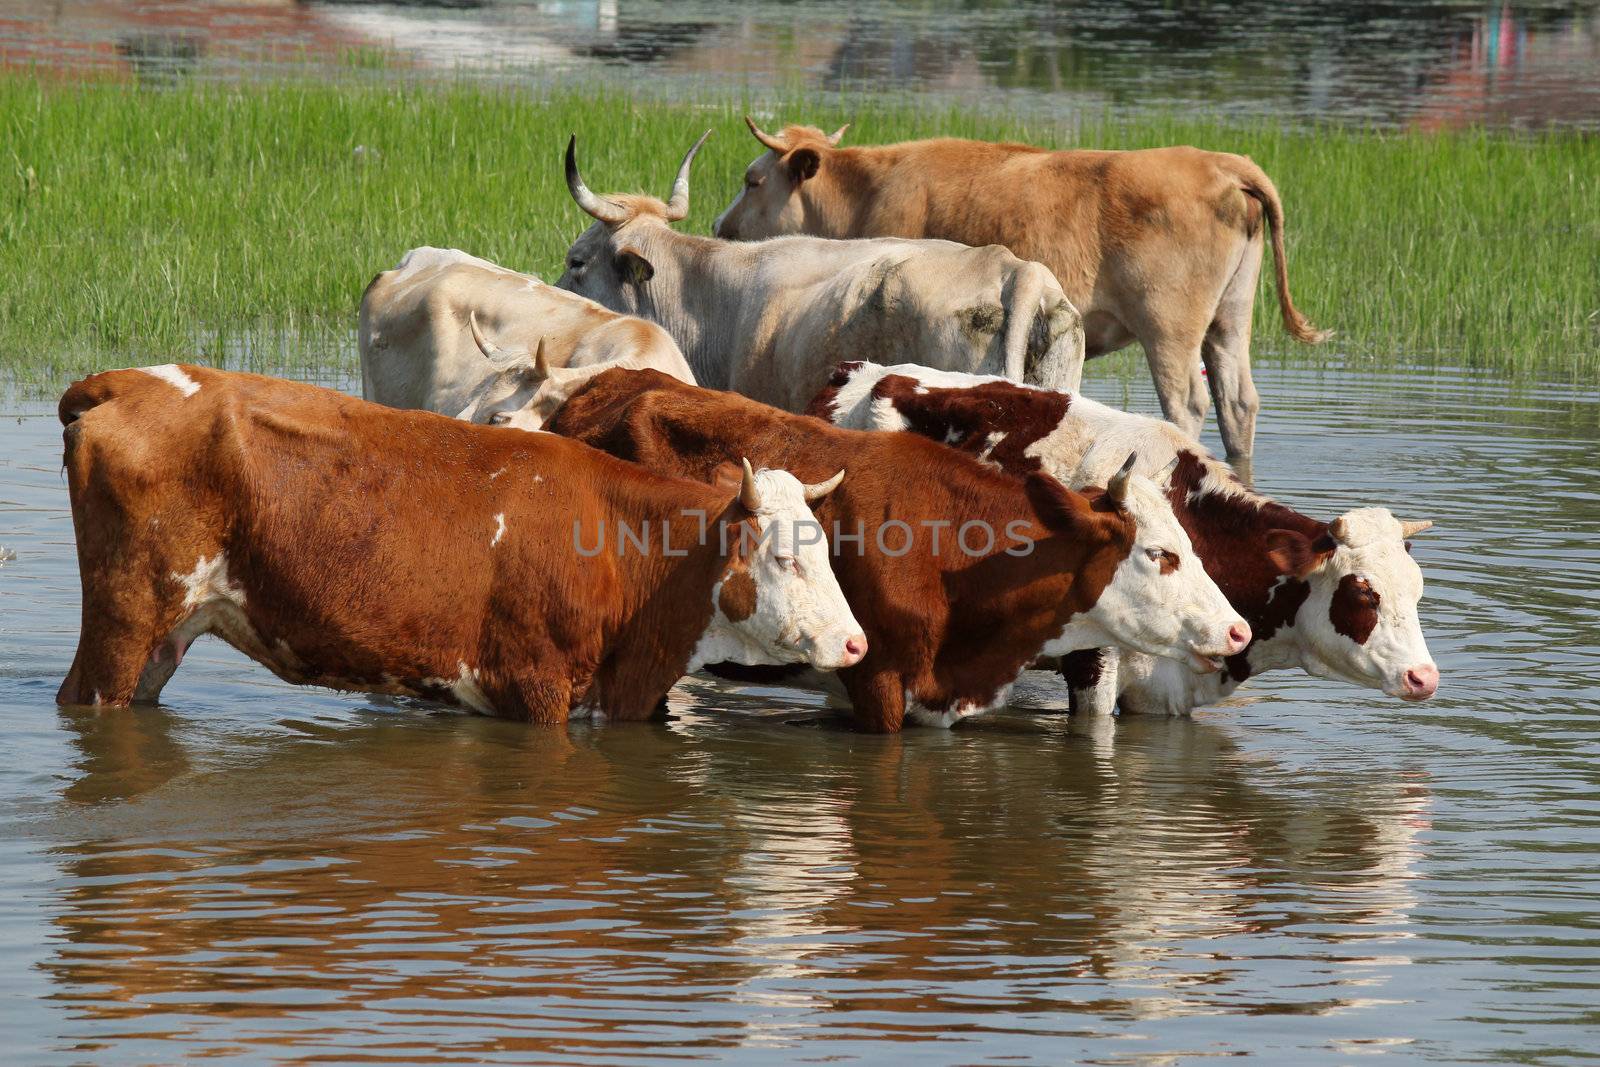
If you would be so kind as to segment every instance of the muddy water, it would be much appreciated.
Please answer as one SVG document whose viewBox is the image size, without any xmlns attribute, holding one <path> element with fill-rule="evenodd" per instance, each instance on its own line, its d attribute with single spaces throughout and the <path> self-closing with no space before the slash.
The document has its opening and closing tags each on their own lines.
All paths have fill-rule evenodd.
<svg viewBox="0 0 1600 1067">
<path fill-rule="evenodd" d="M 1292 674 L 1258 679 L 1233 704 L 1185 719 L 1069 720 L 1059 690 L 1032 678 L 1017 709 L 964 729 L 867 738 L 821 726 L 815 702 L 795 693 L 681 685 L 670 724 L 545 731 L 286 686 L 210 639 L 198 644 L 155 710 L 61 713 L 51 702 L 76 640 L 78 594 L 56 425 L 44 405 L 10 399 L 0 429 L 0 542 L 16 551 L 0 578 L 0 1003 L 11 1062 L 164 1062 L 228 1052 L 259 1060 L 608 1063 L 676 1055 L 749 1062 L 1171 1062 L 1162 1058 L 1253 1052 L 1266 1062 L 1349 1062 L 1379 1051 L 1408 1060 L 1568 1062 L 1600 1056 L 1595 927 L 1600 878 L 1596 768 L 1600 766 L 1600 471 L 1600 394 L 1518 393 L 1464 377 L 1265 371 L 1259 485 L 1318 514 L 1378 501 L 1439 523 L 1415 545 L 1430 584 L 1423 615 L 1446 682 L 1423 707 Z M 1098 379 L 1091 393 L 1149 411 L 1148 390 Z"/>
<path fill-rule="evenodd" d="M 146 77 L 252 77 L 291 69 L 401 77 L 434 73 L 541 79 L 600 78 L 671 94 L 717 85 L 760 93 L 779 85 L 831 90 L 906 90 L 1064 118 L 1077 111 L 1162 114 L 1191 106 L 1230 116 L 1433 126 L 1469 124 L 1600 126 L 1600 5 L 1591 0 L 1480 4 L 1471 0 L 1379 0 L 1357 5 L 1302 0 L 1208 0 L 1175 4 L 1165 0 L 987 3 L 945 0 L 900 5 L 886 0 L 741 0 L 583 0 L 555 3 L 526 0 L 451 0 L 399 3 L 155 0 L 5 0 L 0 5 L 0 64 L 114 71 Z"/>
</svg>

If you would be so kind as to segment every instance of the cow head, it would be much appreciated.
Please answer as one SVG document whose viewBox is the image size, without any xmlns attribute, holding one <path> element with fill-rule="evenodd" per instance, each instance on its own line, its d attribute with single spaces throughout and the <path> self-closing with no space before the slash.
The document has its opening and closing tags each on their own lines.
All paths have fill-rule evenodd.
<svg viewBox="0 0 1600 1067">
<path fill-rule="evenodd" d="M 1410 555 L 1408 538 L 1431 526 L 1431 522 L 1401 522 L 1385 508 L 1356 508 L 1331 522 L 1323 535 L 1314 539 L 1287 530 L 1272 530 L 1270 545 L 1275 560 L 1286 573 L 1309 584 L 1309 591 L 1294 620 L 1304 668 L 1310 673 L 1381 689 L 1387 694 L 1410 700 L 1426 700 L 1438 689 L 1439 672 L 1430 655 L 1420 625 L 1418 606 L 1424 587 L 1422 572 Z"/>
<path fill-rule="evenodd" d="M 713 232 L 719 238 L 734 240 L 757 240 L 775 236 L 815 232 L 806 228 L 806 211 L 801 195 L 803 186 L 816 177 L 848 128 L 848 123 L 829 136 L 814 127 L 790 126 L 779 136 L 768 135 L 747 115 L 745 121 L 752 134 L 768 150 L 747 166 L 742 189 L 715 222 Z"/>
<path fill-rule="evenodd" d="M 574 201 L 596 221 L 569 247 L 564 272 L 556 283 L 557 287 L 587 297 L 608 308 L 630 314 L 640 313 L 643 286 L 656 274 L 650 258 L 651 236 L 669 224 L 687 216 L 689 201 L 689 174 L 692 160 L 711 132 L 707 130 L 684 157 L 666 202 L 644 195 L 598 195 L 589 190 L 580 176 L 575 155 L 575 136 L 569 140 L 565 158 L 566 179 Z"/>
<path fill-rule="evenodd" d="M 806 485 L 784 470 L 753 471 L 746 460 L 740 473 L 728 463 L 719 473 L 719 484 L 738 483 L 737 505 L 719 533 L 729 550 L 728 565 L 712 591 L 712 622 L 695 653 L 696 663 L 733 662 L 745 664 L 804 663 L 825 671 L 852 666 L 865 656 L 868 642 L 844 597 L 832 569 L 826 538 L 808 506 L 833 491 L 844 478 L 843 470 L 822 484 Z"/>
<path fill-rule="evenodd" d="M 1242 650 L 1249 644 L 1251 629 L 1207 574 L 1165 495 L 1150 480 L 1132 473 L 1137 456 L 1131 456 L 1109 482 L 1102 497 L 1091 506 L 1076 502 L 1084 499 L 1066 489 L 1052 476 L 1037 473 L 1029 476 L 1028 490 L 1041 514 L 1088 506 L 1096 511 L 1117 554 L 1114 568 L 1082 619 L 1105 633 L 1106 642 L 1185 662 L 1198 673 L 1220 671 L 1224 658 Z"/>
<path fill-rule="evenodd" d="M 505 350 L 486 337 L 477 322 L 475 311 L 469 311 L 469 327 L 475 343 L 492 368 L 491 376 L 480 389 L 474 404 L 462 417 L 469 421 L 532 431 L 540 431 L 575 391 L 597 373 L 607 369 L 604 365 L 588 368 L 551 367 L 545 355 L 545 341 L 541 338 L 534 352 Z"/>
</svg>

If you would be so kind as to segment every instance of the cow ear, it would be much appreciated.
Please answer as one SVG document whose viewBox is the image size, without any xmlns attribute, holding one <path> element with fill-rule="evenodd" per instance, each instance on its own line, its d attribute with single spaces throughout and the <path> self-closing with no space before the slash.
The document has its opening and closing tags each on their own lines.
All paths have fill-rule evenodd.
<svg viewBox="0 0 1600 1067">
<path fill-rule="evenodd" d="M 1303 578 L 1319 567 L 1333 552 L 1332 541 L 1324 536 L 1314 541 L 1299 532 L 1285 529 L 1272 529 L 1266 535 L 1266 554 L 1280 573 L 1297 578 Z"/>
<path fill-rule="evenodd" d="M 618 269 L 624 280 L 634 285 L 638 285 L 648 281 L 654 276 L 654 269 L 650 262 L 637 250 L 629 246 L 619 249 L 616 254 Z"/>
<path fill-rule="evenodd" d="M 820 154 L 813 148 L 799 148 L 790 153 L 786 161 L 786 166 L 791 177 L 797 182 L 802 182 L 815 177 L 820 167 Z"/>
<path fill-rule="evenodd" d="M 1029 498 L 1043 525 L 1061 532 L 1082 532 L 1087 522 L 1097 519 L 1085 497 L 1068 489 L 1052 476 L 1034 471 L 1027 477 L 1026 490 Z"/>
</svg>

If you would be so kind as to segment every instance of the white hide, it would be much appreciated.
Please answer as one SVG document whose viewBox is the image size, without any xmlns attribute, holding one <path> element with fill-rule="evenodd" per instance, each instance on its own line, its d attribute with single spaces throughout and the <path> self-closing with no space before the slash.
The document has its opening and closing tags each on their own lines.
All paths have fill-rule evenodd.
<svg viewBox="0 0 1600 1067">
<path fill-rule="evenodd" d="M 846 656 L 846 642 L 855 639 L 865 646 L 865 640 L 833 572 L 825 539 L 805 499 L 802 483 L 783 470 L 762 470 L 755 475 L 762 506 L 755 516 L 761 532 L 759 543 L 753 534 L 745 561 L 756 588 L 756 606 L 752 616 L 736 622 L 729 619 L 719 606 L 723 581 L 712 587 L 712 619 L 694 648 L 686 674 L 713 663 L 772 664 L 809 662 L 821 670 L 832 670 L 855 661 Z M 708 529 L 707 537 L 717 537 L 716 529 Z"/>
<path fill-rule="evenodd" d="M 181 367 L 171 364 L 167 364 L 136 369 L 165 381 L 172 385 L 180 391 L 184 397 L 189 397 L 199 391 L 200 385 L 191 378 Z"/>
<path fill-rule="evenodd" d="M 564 372 L 583 368 L 593 373 L 614 366 L 656 369 L 693 384 L 693 376 L 672 338 L 652 323 L 611 312 L 589 300 L 460 251 L 424 247 L 408 251 L 395 268 L 376 277 L 361 300 L 359 338 L 364 398 L 394 407 L 428 410 L 475 423 L 495 422 L 537 431 L 587 376 Z M 545 379 L 533 372 L 534 354 L 542 340 L 554 376 Z M 492 360 L 473 339 L 469 323 L 471 314 L 497 352 Z"/>
<path fill-rule="evenodd" d="M 1291 622 L 1251 644 L 1246 654 L 1252 676 L 1267 670 L 1299 668 L 1319 677 L 1343 680 L 1400 696 L 1408 669 L 1433 664 L 1417 613 L 1423 589 L 1422 573 L 1406 549 L 1398 521 L 1384 508 L 1360 508 L 1343 515 L 1345 543 L 1338 543 L 1332 556 L 1306 578 L 1311 591 Z M 1182 450 L 1195 454 L 1206 466 L 1204 477 L 1189 499 L 1211 493 L 1228 495 L 1244 503 L 1271 501 L 1238 483 L 1229 467 L 1169 422 L 1108 407 L 1074 392 L 1064 422 L 1024 451 L 1070 488 L 1105 483 L 1130 453 L 1138 453 L 1137 472 L 1156 478 L 1163 492 L 1170 487 L 1170 466 Z M 1144 713 L 1183 714 L 1226 697 L 1240 684 L 1225 671 L 1200 676 L 1176 662 L 1125 647 L 1103 664 L 1101 689 L 1083 702 L 1108 712 L 1119 693 L 1124 707 Z M 872 399 L 873 387 L 888 374 L 913 378 L 927 388 L 967 388 L 1004 379 L 945 372 L 911 364 L 861 367 L 838 392 L 831 421 L 855 429 L 903 429 L 907 423 L 886 401 Z M 1379 623 L 1365 643 L 1359 645 L 1334 629 L 1328 611 L 1340 582 L 1348 573 L 1364 577 L 1379 594 Z"/>
</svg>

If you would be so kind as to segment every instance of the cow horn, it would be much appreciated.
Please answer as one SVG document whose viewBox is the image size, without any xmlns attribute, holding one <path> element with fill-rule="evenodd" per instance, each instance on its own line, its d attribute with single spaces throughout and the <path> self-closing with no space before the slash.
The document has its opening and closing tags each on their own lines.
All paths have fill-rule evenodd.
<svg viewBox="0 0 1600 1067">
<path fill-rule="evenodd" d="M 1341 543 L 1347 543 L 1345 539 L 1348 533 L 1347 524 L 1342 516 L 1331 521 L 1328 526 L 1327 531 L 1328 535 L 1335 541 Z"/>
<path fill-rule="evenodd" d="M 763 131 L 747 113 L 744 119 L 753 136 L 767 148 L 781 155 L 788 151 L 788 146 L 786 142 Z"/>
<path fill-rule="evenodd" d="M 1428 529 L 1434 525 L 1432 520 L 1411 521 L 1401 520 L 1402 538 L 1409 538 Z"/>
<path fill-rule="evenodd" d="M 1126 499 L 1130 477 L 1137 460 L 1137 452 L 1131 453 L 1124 463 L 1108 482 L 1106 488 L 1107 494 L 1114 503 L 1121 505 Z"/>
<path fill-rule="evenodd" d="M 836 147 L 851 124 L 847 123 L 840 127 L 832 134 L 826 138 L 830 145 Z"/>
<path fill-rule="evenodd" d="M 809 503 L 818 501 L 826 496 L 838 487 L 845 475 L 845 471 L 842 469 L 829 479 L 823 482 L 808 484 L 803 484 L 803 491 L 804 499 Z"/>
<path fill-rule="evenodd" d="M 692 161 L 698 151 L 713 131 L 709 128 L 686 153 L 672 186 L 666 209 L 666 220 L 671 221 L 679 221 L 687 216 L 689 204 L 689 175 Z"/>
<path fill-rule="evenodd" d="M 514 355 L 501 348 L 484 335 L 477 321 L 475 309 L 469 309 L 469 328 L 474 341 L 482 354 L 492 362 L 501 363 L 514 359 Z"/>
<path fill-rule="evenodd" d="M 755 475 L 748 459 L 746 458 L 742 460 L 743 466 L 743 475 L 739 498 L 740 502 L 745 509 L 753 513 L 759 511 L 761 504 L 761 497 L 755 481 Z"/>
<path fill-rule="evenodd" d="M 546 354 L 546 345 L 545 338 L 541 336 L 538 342 L 534 356 L 532 369 L 534 377 L 541 380 L 549 379 L 552 375 Z"/>
<path fill-rule="evenodd" d="M 570 135 L 565 157 L 565 170 L 568 187 L 573 198 L 582 209 L 597 220 L 613 225 L 621 223 L 629 217 L 627 209 L 595 194 L 585 185 L 579 173 L 575 156 L 575 135 Z"/>
</svg>

